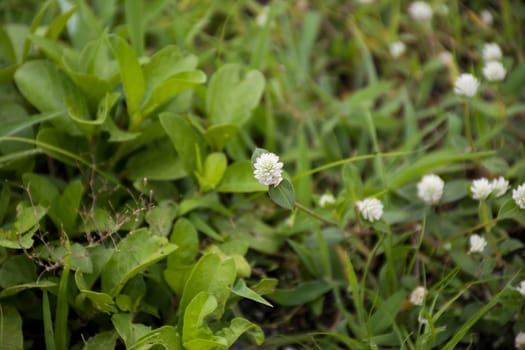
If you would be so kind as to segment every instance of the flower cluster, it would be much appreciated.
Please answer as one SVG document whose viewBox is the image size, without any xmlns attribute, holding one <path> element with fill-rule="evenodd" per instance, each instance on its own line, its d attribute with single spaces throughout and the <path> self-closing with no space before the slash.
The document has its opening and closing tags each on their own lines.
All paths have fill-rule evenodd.
<svg viewBox="0 0 525 350">
<path fill-rule="evenodd" d="M 389 47 L 390 55 L 395 59 L 399 57 L 404 53 L 406 48 L 404 43 L 400 41 L 397 41 L 390 43 Z"/>
<path fill-rule="evenodd" d="M 439 176 L 432 174 L 428 174 L 430 175 L 425 175 L 417 185 L 418 196 L 427 204 L 432 205 L 437 204 L 440 200 L 443 194 L 444 186 L 444 182 Z"/>
<path fill-rule="evenodd" d="M 255 160 L 254 166 L 254 176 L 261 184 L 266 185 L 272 185 L 277 186 L 282 180 L 282 173 L 283 163 L 279 161 L 279 157 L 273 153 L 264 153 Z"/>
<path fill-rule="evenodd" d="M 525 332 L 520 332 L 516 335 L 515 340 L 515 348 L 518 349 L 524 349 L 525 347 Z"/>
<path fill-rule="evenodd" d="M 427 292 L 426 288 L 422 286 L 418 286 L 412 291 L 410 295 L 409 300 L 411 304 L 419 306 L 423 305 L 424 299 L 427 293 Z"/>
<path fill-rule="evenodd" d="M 367 198 L 357 202 L 356 205 L 364 219 L 373 222 L 378 220 L 382 217 L 383 213 L 383 205 L 381 201 L 375 198 Z"/>
<path fill-rule="evenodd" d="M 472 234 L 469 239 L 470 247 L 468 253 L 482 253 L 484 250 L 487 244 L 487 242 L 484 238 L 477 234 Z"/>
<path fill-rule="evenodd" d="M 504 79 L 506 75 L 506 70 L 503 65 L 500 61 L 502 57 L 502 53 L 501 49 L 499 45 L 495 43 L 486 43 L 483 47 L 482 52 L 482 56 L 485 63 L 482 72 L 485 78 L 489 81 L 500 81 Z"/>
<path fill-rule="evenodd" d="M 476 94 L 480 84 L 478 79 L 473 75 L 468 73 L 464 73 L 459 76 L 456 80 L 454 87 L 454 92 L 458 95 L 468 97 L 472 97 Z"/>
<path fill-rule="evenodd" d="M 335 200 L 334 196 L 330 193 L 326 193 L 322 195 L 319 200 L 319 206 L 323 208 L 334 204 L 336 200 Z"/>
<path fill-rule="evenodd" d="M 433 12 L 431 7 L 426 2 L 420 1 L 416 1 L 412 2 L 408 9 L 409 14 L 412 18 L 415 21 L 421 23 L 427 22 L 431 20 L 433 15 Z"/>
<path fill-rule="evenodd" d="M 481 178 L 473 181 L 470 188 L 471 194 L 473 199 L 479 200 L 483 200 L 487 198 L 490 194 L 494 194 L 496 197 L 500 197 L 504 195 L 507 191 L 509 187 L 509 182 L 502 177 L 500 177 L 491 181 L 485 178 Z"/>
<path fill-rule="evenodd" d="M 525 183 L 523 183 L 515 189 L 514 189 L 512 193 L 512 197 L 515 202 L 521 209 L 525 209 Z"/>
</svg>

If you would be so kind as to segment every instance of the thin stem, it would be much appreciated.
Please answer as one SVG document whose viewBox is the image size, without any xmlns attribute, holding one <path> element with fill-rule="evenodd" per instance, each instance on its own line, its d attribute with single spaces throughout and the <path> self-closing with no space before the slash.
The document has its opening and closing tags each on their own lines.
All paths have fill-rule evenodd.
<svg viewBox="0 0 525 350">
<path fill-rule="evenodd" d="M 470 151 L 474 150 L 471 130 L 470 119 L 470 112 L 469 103 L 467 100 L 465 103 L 464 117 L 465 131 L 465 136 L 467 140 L 469 145 Z"/>
<path fill-rule="evenodd" d="M 339 225 L 335 222 L 325 218 L 316 213 L 312 210 L 308 208 L 297 202 L 295 202 L 294 205 L 297 209 L 301 210 L 307 214 L 327 224 L 328 224 L 336 226 Z"/>
</svg>

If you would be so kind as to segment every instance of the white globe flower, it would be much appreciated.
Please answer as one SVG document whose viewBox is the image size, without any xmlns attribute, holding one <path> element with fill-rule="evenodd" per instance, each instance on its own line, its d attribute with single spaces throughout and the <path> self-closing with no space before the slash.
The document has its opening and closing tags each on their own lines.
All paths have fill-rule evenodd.
<svg viewBox="0 0 525 350">
<path fill-rule="evenodd" d="M 525 183 L 523 183 L 515 189 L 514 189 L 512 193 L 512 197 L 515 202 L 521 209 L 525 209 Z"/>
<path fill-rule="evenodd" d="M 485 248 L 487 244 L 487 241 L 482 237 L 476 234 L 474 234 L 470 236 L 469 241 L 470 245 L 469 254 L 472 253 L 482 253 Z"/>
<path fill-rule="evenodd" d="M 454 92 L 459 95 L 468 97 L 472 97 L 476 94 L 480 84 L 477 78 L 471 74 L 465 73 L 459 76 L 456 81 L 454 87 Z"/>
<path fill-rule="evenodd" d="M 525 296 L 525 280 L 523 280 L 522 282 L 521 280 L 519 287 L 516 287 L 516 290 L 523 296 Z"/>
<path fill-rule="evenodd" d="M 488 81 L 500 81 L 504 79 L 506 74 L 506 70 L 502 64 L 500 62 L 496 61 L 492 61 L 486 63 L 483 69 L 483 74 Z"/>
<path fill-rule="evenodd" d="M 493 16 L 491 12 L 485 9 L 480 12 L 480 17 L 482 22 L 487 26 L 492 26 L 493 22 Z"/>
<path fill-rule="evenodd" d="M 427 291 L 424 286 L 418 286 L 411 292 L 409 300 L 413 305 L 417 305 L 419 306 L 423 304 Z"/>
<path fill-rule="evenodd" d="M 483 46 L 482 53 L 482 57 L 485 62 L 496 61 L 500 60 L 502 57 L 502 52 L 500 46 L 496 43 L 488 43 Z"/>
<path fill-rule="evenodd" d="M 322 195 L 319 200 L 319 206 L 323 208 L 324 208 L 327 206 L 334 204 L 336 200 L 335 200 L 334 196 L 330 193 L 326 193 Z"/>
<path fill-rule="evenodd" d="M 509 187 L 509 181 L 500 176 L 499 178 L 495 179 L 494 178 L 491 182 L 492 191 L 496 197 L 500 197 L 504 195 L 507 191 Z"/>
<path fill-rule="evenodd" d="M 515 348 L 518 349 L 524 349 L 525 347 L 525 332 L 520 332 L 516 335 L 515 340 Z"/>
<path fill-rule="evenodd" d="M 377 221 L 382 217 L 383 213 L 383 205 L 381 201 L 375 198 L 368 198 L 357 202 L 356 204 L 363 218 L 371 222 Z"/>
<path fill-rule="evenodd" d="M 418 197 L 422 199 L 425 203 L 430 205 L 437 204 L 441 198 L 443 194 L 444 182 L 438 175 L 430 174 L 423 177 L 417 185 Z"/>
<path fill-rule="evenodd" d="M 421 23 L 430 21 L 432 18 L 433 13 L 432 9 L 428 3 L 421 1 L 415 1 L 413 2 L 412 2 L 408 9 L 408 11 L 413 20 L 414 20 Z"/>
<path fill-rule="evenodd" d="M 401 56 L 405 51 L 406 47 L 404 43 L 400 41 L 396 41 L 391 43 L 390 43 L 389 47 L 390 53 L 391 56 L 395 59 Z"/>
<path fill-rule="evenodd" d="M 277 186 L 282 180 L 282 173 L 283 163 L 279 161 L 279 157 L 273 153 L 264 153 L 257 158 L 254 164 L 254 176 L 258 181 L 264 185 L 272 185 Z"/>
<path fill-rule="evenodd" d="M 470 189 L 472 196 L 473 199 L 479 200 L 483 200 L 487 198 L 492 192 L 493 188 L 490 182 L 485 178 L 479 178 L 481 179 L 474 180 L 471 185 Z"/>
</svg>

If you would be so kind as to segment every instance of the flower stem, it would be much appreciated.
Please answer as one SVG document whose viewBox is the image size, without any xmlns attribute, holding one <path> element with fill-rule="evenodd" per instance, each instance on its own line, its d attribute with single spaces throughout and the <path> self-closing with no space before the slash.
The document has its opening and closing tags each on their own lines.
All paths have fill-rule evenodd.
<svg viewBox="0 0 525 350">
<path fill-rule="evenodd" d="M 337 223 L 328 219 L 325 218 L 316 213 L 312 210 L 297 202 L 295 202 L 294 205 L 297 209 L 301 210 L 307 214 L 327 224 L 333 225 L 337 226 Z"/>
<path fill-rule="evenodd" d="M 471 153 L 474 150 L 471 130 L 470 119 L 470 108 L 469 103 L 467 100 L 465 103 L 464 117 L 465 131 L 465 136 L 468 142 Z"/>
</svg>

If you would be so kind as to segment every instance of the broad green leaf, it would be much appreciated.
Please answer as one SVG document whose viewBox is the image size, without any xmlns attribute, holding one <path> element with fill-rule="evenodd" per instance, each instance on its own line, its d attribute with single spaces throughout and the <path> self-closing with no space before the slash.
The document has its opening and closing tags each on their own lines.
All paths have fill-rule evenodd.
<svg viewBox="0 0 525 350">
<path fill-rule="evenodd" d="M 124 7 L 127 27 L 130 39 L 134 50 L 138 56 L 143 56 L 144 46 L 144 1 L 140 0 L 124 0 Z"/>
<path fill-rule="evenodd" d="M 295 200 L 295 195 L 293 186 L 289 180 L 284 179 L 276 186 L 269 186 L 268 193 L 273 202 L 282 207 L 286 209 L 292 210 L 294 208 Z"/>
<path fill-rule="evenodd" d="M 207 292 L 216 298 L 218 306 L 214 313 L 215 316 L 220 317 L 223 313 L 226 302 L 230 294 L 230 290 L 236 277 L 236 272 L 234 260 L 230 258 L 223 259 L 219 254 L 213 253 L 202 256 L 193 268 L 184 287 L 183 293 L 179 305 L 179 310 L 184 311 L 191 300 L 200 292 Z"/>
<path fill-rule="evenodd" d="M 171 229 L 173 221 L 176 215 L 176 204 L 172 201 L 162 201 L 155 207 L 151 209 L 146 213 L 145 218 L 146 222 L 149 224 L 149 228 L 153 234 L 166 237 L 169 233 Z M 179 248 L 174 253 L 181 249 Z M 172 243 L 174 241 L 170 240 Z"/>
<path fill-rule="evenodd" d="M 135 276 L 147 267 L 166 257 L 175 250 L 177 246 L 169 242 L 163 237 L 156 236 L 146 229 L 141 229 L 130 233 L 118 244 L 116 250 L 104 268 L 101 275 L 101 281 L 102 291 L 106 292 L 115 297 L 128 280 Z"/>
<path fill-rule="evenodd" d="M 87 290 L 91 289 L 100 276 L 100 274 L 104 267 L 111 257 L 113 253 L 113 249 L 107 248 L 102 245 L 98 245 L 94 247 L 87 248 L 87 253 L 91 259 L 92 265 L 92 272 L 88 274 L 89 273 L 83 273 L 79 270 L 76 271 L 75 276 L 75 280 L 78 290 Z"/>
<path fill-rule="evenodd" d="M 168 139 L 157 143 L 152 143 L 151 147 L 139 152 L 128 158 L 126 166 L 126 174 L 129 178 L 134 180 L 147 178 L 149 180 L 178 180 L 188 175 L 184 167 L 183 162 L 177 155 L 173 146 Z"/>
<path fill-rule="evenodd" d="M 183 164 L 185 169 L 188 174 L 193 174 L 198 165 L 197 158 L 204 154 L 202 142 L 202 137 L 197 132 L 191 123 L 187 118 L 172 113 L 166 112 L 160 114 L 159 117 L 161 124 L 170 138 Z"/>
<path fill-rule="evenodd" d="M 22 131 L 30 128 L 35 125 L 54 119 L 63 115 L 61 112 L 50 112 L 46 113 L 32 116 L 28 118 L 18 119 L 10 121 L 7 121 L 0 126 L 0 137 L 5 136 L 11 136 L 17 134 Z"/>
<path fill-rule="evenodd" d="M 252 164 L 249 160 L 233 163 L 227 167 L 221 182 L 216 189 L 217 192 L 230 193 L 236 193 L 259 192 L 267 191 L 268 187 L 257 181 L 254 177 Z"/>
<path fill-rule="evenodd" d="M 56 185 L 51 177 L 37 174 L 27 173 L 23 174 L 22 178 L 24 185 L 30 194 L 32 199 L 37 203 L 45 207 L 50 207 L 51 205 L 60 194 Z"/>
<path fill-rule="evenodd" d="M 191 222 L 185 218 L 178 219 L 173 228 L 170 238 L 170 242 L 180 247 L 167 257 L 167 264 L 168 268 L 176 268 L 180 266 L 186 266 L 194 263 L 196 257 L 199 251 L 199 241 L 197 232 Z"/>
<path fill-rule="evenodd" d="M 84 345 L 83 350 L 115 350 L 116 341 L 118 338 L 118 334 L 114 331 L 107 331 L 105 332 L 101 332 L 90 338 L 87 341 Z"/>
<path fill-rule="evenodd" d="M 37 278 L 36 267 L 34 262 L 24 255 L 12 255 L 3 260 L 0 266 L 0 287 L 5 288 L 34 282 Z"/>
<path fill-rule="evenodd" d="M 238 64 L 226 64 L 217 70 L 211 79 L 208 88 L 206 98 L 206 109 L 211 125 L 228 124 L 235 124 L 240 126 L 246 122 L 251 116 L 251 112 L 258 104 L 263 92 L 265 84 L 264 76 L 258 70 L 247 70 Z"/>
<path fill-rule="evenodd" d="M 90 164 L 87 160 L 83 159 L 80 155 L 86 154 L 88 147 L 85 138 L 72 137 L 69 135 L 54 128 L 41 128 L 37 135 L 37 146 L 45 152 L 49 156 L 67 164 L 74 166 L 78 166 L 79 162 L 83 164 Z"/>
<path fill-rule="evenodd" d="M 497 217 L 498 220 L 511 219 L 516 221 L 525 226 L 525 210 L 518 207 L 513 199 L 507 199 L 500 208 Z"/>
<path fill-rule="evenodd" d="M 185 90 L 189 89 L 206 81 L 206 76 L 202 71 L 196 70 L 179 73 L 163 81 L 152 93 L 147 99 L 143 108 L 143 114 L 146 116 L 150 114 L 177 94 Z"/>
<path fill-rule="evenodd" d="M 66 231 L 71 233 L 75 230 L 77 217 L 79 212 L 82 197 L 84 192 L 84 188 L 81 182 L 78 180 L 76 181 L 72 181 L 67 185 L 62 194 L 55 198 L 49 211 L 49 215 L 58 227 L 62 227 L 63 226 Z"/>
<path fill-rule="evenodd" d="M 301 305 L 316 300 L 330 290 L 332 286 L 324 281 L 319 280 L 303 282 L 294 288 L 288 289 L 279 289 L 268 295 L 270 299 L 281 305 L 288 306 Z"/>
<path fill-rule="evenodd" d="M 225 339 L 226 339 L 228 348 L 233 345 L 238 338 L 245 333 L 250 334 L 254 339 L 257 345 L 261 345 L 264 340 L 264 333 L 262 329 L 257 325 L 251 322 L 246 319 L 239 317 L 235 317 L 230 323 L 229 327 L 223 329 L 216 333 L 216 335 Z"/>
<path fill-rule="evenodd" d="M 52 20 L 52 22 L 48 25 L 46 33 L 46 37 L 55 40 L 57 39 L 65 27 L 67 23 L 70 19 L 72 15 L 74 15 L 77 10 L 77 6 L 73 6 L 71 9 L 62 13 Z"/>
<path fill-rule="evenodd" d="M 205 318 L 217 309 L 218 305 L 217 299 L 212 295 L 205 291 L 201 291 L 195 295 L 184 310 L 182 333 L 182 341 L 185 349 L 189 350 L 212 349 L 226 349 L 227 344 L 225 338 L 219 338 L 214 336 L 212 331 L 205 323 Z"/>
<path fill-rule="evenodd" d="M 119 312 L 114 302 L 113 298 L 109 295 L 105 293 L 88 290 L 81 290 L 79 294 L 77 295 L 76 299 L 76 303 L 81 305 L 84 301 L 86 299 L 90 301 L 95 309 L 105 313 L 114 313 Z"/>
<path fill-rule="evenodd" d="M 203 136 L 208 144 L 215 150 L 222 151 L 227 144 L 232 139 L 237 135 L 239 131 L 239 127 L 235 124 L 223 124 L 219 125 L 214 125 L 209 127 L 205 132 Z"/>
<path fill-rule="evenodd" d="M 20 201 L 16 208 L 17 213 L 15 222 L 11 228 L 5 230 L 0 228 L 0 246 L 13 249 L 28 249 L 33 245 L 33 241 L 32 237 L 36 232 L 38 228 L 38 224 L 47 211 L 44 207 L 37 205 L 29 205 Z"/>
<path fill-rule="evenodd" d="M 395 318 L 400 309 L 401 305 L 405 299 L 405 291 L 399 291 L 392 295 L 381 303 L 377 308 L 377 309 L 372 315 L 369 320 L 369 326 L 371 330 L 372 334 L 376 335 L 382 333 L 395 323 Z"/>
<path fill-rule="evenodd" d="M 232 289 L 232 292 L 237 295 L 254 301 L 273 308 L 272 304 L 271 304 L 262 297 L 258 293 L 246 286 L 246 284 L 243 279 L 239 279 Z"/>
<path fill-rule="evenodd" d="M 223 176 L 227 166 L 227 162 L 226 155 L 221 152 L 215 152 L 209 154 L 206 158 L 204 162 L 204 167 L 202 172 L 196 172 L 195 175 L 199 183 L 200 188 L 203 193 L 215 188 L 221 180 Z"/>
<path fill-rule="evenodd" d="M 13 44 L 7 32 L 2 25 L 1 27 L 0 25 L 0 57 L 4 59 L 9 64 L 13 65 L 17 63 L 17 59 Z"/>
<path fill-rule="evenodd" d="M 127 349 L 132 349 L 137 340 L 149 333 L 151 330 L 151 328 L 142 324 L 132 324 L 132 315 L 127 313 L 120 313 L 112 316 L 111 319 L 114 326 L 119 335 L 125 343 Z"/>
<path fill-rule="evenodd" d="M 138 350 L 150 350 L 153 346 L 158 345 L 162 346 L 165 350 L 183 350 L 181 343 L 180 337 L 176 330 L 173 326 L 165 326 L 155 329 L 144 335 L 140 338 L 134 343 L 132 348 Z"/>
<path fill-rule="evenodd" d="M 70 247 L 70 257 L 71 261 L 70 266 L 71 270 L 78 271 L 88 274 L 93 273 L 93 265 L 88 250 L 84 245 L 74 242 Z M 53 262 L 63 262 L 66 256 L 66 251 L 64 245 L 58 241 L 48 243 L 44 246 L 39 246 L 35 248 L 35 252 L 39 258 Z"/>
<path fill-rule="evenodd" d="M 120 70 L 120 74 L 125 94 L 129 116 L 132 118 L 139 110 L 140 106 L 145 90 L 145 83 L 142 69 L 137 58 L 137 55 L 125 40 L 117 36 L 114 35 L 109 37 L 109 38 L 113 52 L 119 64 Z"/>
<path fill-rule="evenodd" d="M 0 304 L 0 348 L 3 350 L 20 350 L 24 349 L 24 339 L 22 329 L 22 319 L 16 308 L 14 306 L 7 304 Z"/>
</svg>

